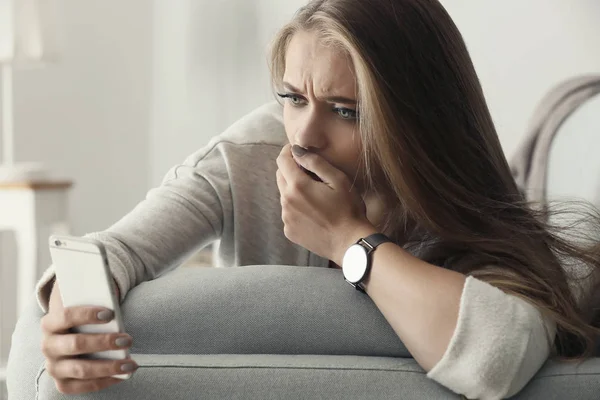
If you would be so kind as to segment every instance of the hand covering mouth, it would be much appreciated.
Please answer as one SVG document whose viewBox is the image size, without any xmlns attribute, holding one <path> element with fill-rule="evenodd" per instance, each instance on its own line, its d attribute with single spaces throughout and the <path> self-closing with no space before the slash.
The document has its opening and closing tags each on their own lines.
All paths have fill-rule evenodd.
<svg viewBox="0 0 600 400">
<path fill-rule="evenodd" d="M 297 162 L 297 164 L 303 172 L 304 172 L 310 177 L 314 180 L 318 182 L 323 182 L 322 179 L 320 179 L 318 175 L 317 175 L 313 172 L 308 170 L 299 164 Z"/>
</svg>

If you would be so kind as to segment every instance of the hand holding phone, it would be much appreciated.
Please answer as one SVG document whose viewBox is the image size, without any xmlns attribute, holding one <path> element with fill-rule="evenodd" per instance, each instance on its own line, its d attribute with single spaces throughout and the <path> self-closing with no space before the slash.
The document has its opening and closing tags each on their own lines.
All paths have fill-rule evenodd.
<svg viewBox="0 0 600 400">
<path fill-rule="evenodd" d="M 46 360 L 45 366 L 47 372 L 53 379 L 57 388 L 61 393 L 70 394 L 81 394 L 100 390 L 124 381 L 113 377 L 115 375 L 132 372 L 137 369 L 137 365 L 132 359 L 114 360 L 92 360 L 80 358 L 80 355 L 111 349 L 119 349 L 117 340 L 126 341 L 126 347 L 131 346 L 131 337 L 126 334 L 80 334 L 72 333 L 72 328 L 83 325 L 106 323 L 105 315 L 112 319 L 112 312 L 108 309 L 97 307 L 63 307 L 59 286 L 55 284 L 50 296 L 49 312 L 42 319 L 42 329 L 43 333 L 42 350 Z"/>
<path fill-rule="evenodd" d="M 123 325 L 113 279 L 110 273 L 105 250 L 100 243 L 86 239 L 54 236 L 50 241 L 50 249 L 56 272 L 56 282 L 51 297 L 49 313 L 42 319 L 42 328 L 45 334 L 43 349 L 46 356 L 48 372 L 54 377 L 59 388 L 64 387 L 65 393 L 80 393 L 97 390 L 127 378 L 138 366 L 129 358 L 128 349 L 131 344 L 131 337 L 123 332 Z"/>
</svg>

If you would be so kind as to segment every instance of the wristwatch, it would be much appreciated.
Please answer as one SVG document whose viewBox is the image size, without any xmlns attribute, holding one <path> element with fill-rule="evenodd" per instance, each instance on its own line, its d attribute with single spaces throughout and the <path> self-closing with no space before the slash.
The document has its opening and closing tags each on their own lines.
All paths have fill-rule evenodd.
<svg viewBox="0 0 600 400">
<path fill-rule="evenodd" d="M 344 278 L 348 283 L 356 289 L 365 292 L 364 281 L 370 272 L 372 261 L 372 254 L 380 244 L 393 241 L 385 235 L 380 233 L 376 233 L 365 238 L 360 239 L 346 251 L 343 258 L 342 267 Z"/>
</svg>

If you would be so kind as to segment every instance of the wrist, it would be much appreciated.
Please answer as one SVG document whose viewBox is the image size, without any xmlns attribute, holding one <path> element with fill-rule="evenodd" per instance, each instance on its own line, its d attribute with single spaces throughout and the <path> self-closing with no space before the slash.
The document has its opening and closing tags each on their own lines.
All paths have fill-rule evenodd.
<svg viewBox="0 0 600 400">
<path fill-rule="evenodd" d="M 358 242 L 358 240 L 379 232 L 370 222 L 364 222 L 360 221 L 352 224 L 350 227 L 346 227 L 341 230 L 342 234 L 340 236 L 342 239 L 333 255 L 332 261 L 343 267 L 342 263 L 344 255 L 349 247 Z"/>
</svg>

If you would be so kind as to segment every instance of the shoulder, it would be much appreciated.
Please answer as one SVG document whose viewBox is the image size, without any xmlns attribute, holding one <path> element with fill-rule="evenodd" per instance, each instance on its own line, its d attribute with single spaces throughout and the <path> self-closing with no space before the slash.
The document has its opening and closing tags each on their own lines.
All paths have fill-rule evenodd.
<svg viewBox="0 0 600 400">
<path fill-rule="evenodd" d="M 222 133 L 212 138 L 207 145 L 193 153 L 185 160 L 184 165 L 198 167 L 201 162 L 204 168 L 213 168 L 222 169 L 223 162 L 231 168 L 248 168 L 249 162 L 257 171 L 257 165 L 274 160 L 287 142 L 287 138 L 283 122 L 282 106 L 276 102 L 272 102 L 259 107 L 243 117 L 233 124 Z"/>
<path fill-rule="evenodd" d="M 269 145 L 282 147 L 287 143 L 287 139 L 283 123 L 283 116 L 282 107 L 278 102 L 273 102 L 264 105 L 252 111 L 230 126 L 226 131 L 212 139 L 210 144 L 215 145 L 222 143 L 234 145 Z"/>
</svg>

